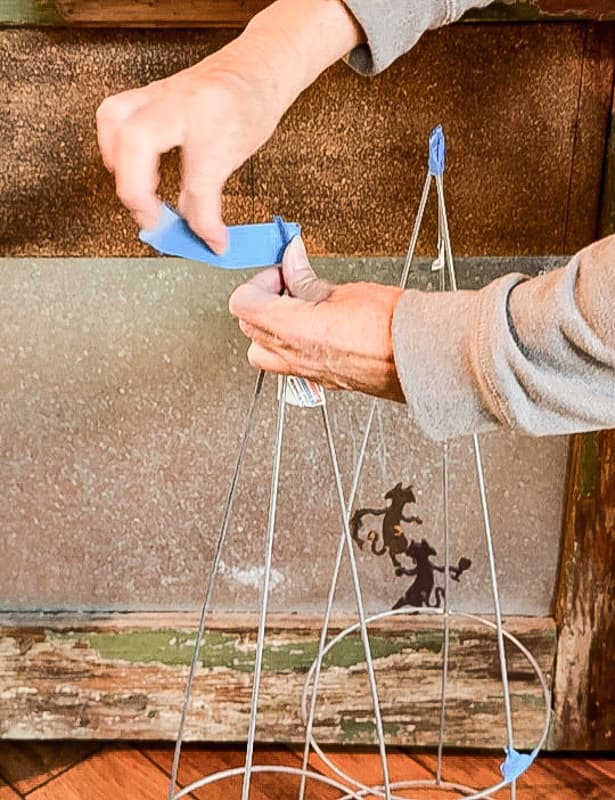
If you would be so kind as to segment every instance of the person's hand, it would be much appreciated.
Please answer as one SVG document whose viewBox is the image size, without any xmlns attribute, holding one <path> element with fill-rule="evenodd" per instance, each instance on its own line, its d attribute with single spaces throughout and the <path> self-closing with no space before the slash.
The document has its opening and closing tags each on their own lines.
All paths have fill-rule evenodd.
<svg viewBox="0 0 615 800">
<path fill-rule="evenodd" d="M 271 136 L 282 115 L 301 91 L 325 69 L 362 40 L 363 34 L 342 0 L 277 0 L 255 17 L 237 39 L 196 65 L 163 80 L 107 98 L 97 111 L 98 142 L 105 165 L 115 176 L 117 194 L 144 228 L 156 227 L 160 210 L 160 201 L 157 196 L 160 155 L 176 147 L 182 148 L 182 183 L 178 206 L 191 228 L 217 252 L 224 252 L 228 235 L 221 217 L 221 193 L 227 178 Z"/>
<path fill-rule="evenodd" d="M 118 197 L 132 211 L 140 227 L 153 228 L 158 220 L 160 201 L 157 196 L 159 157 L 177 145 L 182 148 L 182 184 L 178 208 L 193 230 L 217 252 L 224 252 L 227 236 L 221 215 L 221 193 L 227 177 L 267 140 L 275 128 L 283 111 L 273 91 L 274 82 L 266 79 L 264 65 L 255 70 L 241 52 L 223 49 L 196 65 L 163 80 L 107 98 L 97 111 L 98 142 L 105 165 L 114 173 Z"/>
<path fill-rule="evenodd" d="M 328 388 L 354 390 L 405 403 L 396 370 L 392 342 L 392 317 L 397 302 L 402 292 L 399 288 L 370 283 L 331 284 L 318 278 L 312 270 L 301 237 L 296 237 L 285 250 L 282 267 L 266 269 L 235 290 L 229 301 L 230 312 L 238 317 L 241 330 L 252 340 L 248 353 L 249 364 L 275 373 L 300 376 L 316 380 Z M 289 295 L 280 295 L 287 288 Z"/>
</svg>

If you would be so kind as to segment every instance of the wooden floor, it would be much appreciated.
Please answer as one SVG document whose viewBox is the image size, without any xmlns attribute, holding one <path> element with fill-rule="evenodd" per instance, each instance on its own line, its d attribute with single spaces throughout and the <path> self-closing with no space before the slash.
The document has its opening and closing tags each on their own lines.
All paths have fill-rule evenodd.
<svg viewBox="0 0 615 800">
<path fill-rule="evenodd" d="M 146 800 L 166 800 L 172 751 L 169 746 L 123 746 L 82 743 L 0 743 L 0 800 Z M 519 781 L 518 800 L 608 800 L 615 797 L 615 758 L 546 756 L 539 759 L 528 774 Z M 244 761 L 242 748 L 222 746 L 188 746 L 183 754 L 180 784 L 185 785 L 212 771 L 241 765 Z M 472 754 L 447 755 L 444 778 L 482 788 L 497 782 L 499 757 Z M 435 766 L 434 754 L 394 751 L 389 759 L 392 780 L 432 777 Z M 283 775 L 260 775 L 254 781 L 251 799 L 256 800 L 286 800 L 296 796 L 298 783 L 294 777 Z M 378 757 L 372 752 L 335 751 L 334 756 L 340 766 L 368 783 L 379 781 Z M 255 758 L 256 763 L 281 764 L 297 767 L 300 763 L 299 753 L 279 746 L 259 749 Z M 240 779 L 236 778 L 199 790 L 189 797 L 231 800 L 240 795 Z M 340 797 L 339 793 L 313 781 L 306 795 L 311 800 Z M 459 796 L 439 791 L 414 791 L 405 795 L 422 800 Z M 325 773 L 324 765 L 313 762 L 314 767 Z M 498 797 L 509 798 L 508 790 L 499 793 Z"/>
</svg>

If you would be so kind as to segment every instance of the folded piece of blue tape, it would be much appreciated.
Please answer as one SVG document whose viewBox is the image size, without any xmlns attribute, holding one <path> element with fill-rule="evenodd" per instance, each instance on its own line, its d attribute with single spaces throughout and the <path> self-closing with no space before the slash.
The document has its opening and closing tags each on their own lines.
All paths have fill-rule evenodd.
<svg viewBox="0 0 615 800">
<path fill-rule="evenodd" d="M 218 255 L 190 229 L 186 221 L 167 205 L 163 205 L 159 225 L 154 230 L 141 230 L 139 236 L 141 240 L 163 254 L 182 257 L 225 269 L 237 269 L 258 268 L 281 263 L 284 251 L 289 242 L 302 231 L 299 223 L 285 222 L 277 216 L 272 223 L 232 226 L 228 228 L 229 237 L 227 251 L 222 255 Z"/>
<path fill-rule="evenodd" d="M 513 748 L 505 748 L 506 755 L 506 759 L 500 766 L 500 770 L 506 782 L 511 783 L 522 775 L 532 764 L 538 754 L 538 750 L 528 754 L 520 753 Z"/>
</svg>

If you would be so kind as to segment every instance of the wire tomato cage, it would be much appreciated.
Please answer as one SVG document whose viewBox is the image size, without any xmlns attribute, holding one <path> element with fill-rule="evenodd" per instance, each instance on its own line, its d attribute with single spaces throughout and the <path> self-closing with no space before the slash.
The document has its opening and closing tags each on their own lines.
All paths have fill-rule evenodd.
<svg viewBox="0 0 615 800">
<path fill-rule="evenodd" d="M 444 557 L 442 607 L 409 605 L 371 615 L 366 613 L 351 529 L 351 519 L 379 400 L 371 398 L 349 492 L 345 497 L 324 388 L 303 378 L 279 376 L 278 402 L 264 558 L 250 708 L 244 763 L 241 767 L 216 771 L 176 790 L 183 742 L 216 579 L 219 575 L 232 511 L 266 375 L 261 369 L 257 376 L 206 583 L 174 752 L 168 800 L 180 800 L 195 791 L 238 776 L 242 778 L 241 800 L 248 800 L 255 777 L 264 773 L 296 776 L 298 780 L 297 800 L 304 800 L 309 782 L 337 791 L 341 800 L 375 797 L 391 800 L 442 796 L 480 800 L 508 790 L 511 800 L 516 798 L 517 779 L 530 767 L 548 736 L 551 702 L 549 684 L 535 657 L 521 641 L 504 629 L 481 448 L 478 434 L 471 436 L 493 603 L 493 619 L 456 610 L 449 604 L 450 558 L 449 481 L 449 442 L 443 442 L 441 459 Z M 299 708 L 305 732 L 301 767 L 254 763 L 254 756 L 271 582 L 285 422 L 290 405 L 314 408 L 321 416 L 339 507 L 340 531 L 321 628 L 317 654 L 307 673 Z M 369 630 L 379 622 L 409 615 L 439 617 L 442 625 L 442 649 L 436 774 L 430 779 L 391 780 L 383 718 Z M 481 789 L 445 779 L 445 748 L 449 678 L 451 631 L 454 620 L 475 622 L 494 632 L 502 691 L 504 760 L 500 766 L 501 780 Z M 313 733 L 324 658 L 345 638 L 359 633 L 373 710 L 373 719 L 382 780 L 375 785 L 365 785 L 326 754 Z M 278 218 L 272 223 L 229 228 L 229 250 L 219 257 L 191 232 L 185 222 L 166 206 L 163 219 L 156 231 L 141 232 L 141 238 L 161 252 L 186 257 L 229 269 L 280 263 L 287 243 L 301 230 L 296 223 L 287 223 Z M 432 268 L 440 274 L 439 291 L 457 291 L 457 278 L 450 237 L 444 190 L 446 143 L 440 125 L 429 136 L 428 169 L 399 283 L 406 289 L 431 188 L 435 184 L 437 203 L 437 255 Z M 506 647 L 506 641 L 524 657 L 543 690 L 544 720 L 538 740 L 530 754 L 516 750 Z M 346 554 L 358 620 L 335 635 L 330 635 L 332 611 L 344 556 Z M 309 767 L 312 752 L 318 756 L 330 772 L 326 775 Z"/>
</svg>

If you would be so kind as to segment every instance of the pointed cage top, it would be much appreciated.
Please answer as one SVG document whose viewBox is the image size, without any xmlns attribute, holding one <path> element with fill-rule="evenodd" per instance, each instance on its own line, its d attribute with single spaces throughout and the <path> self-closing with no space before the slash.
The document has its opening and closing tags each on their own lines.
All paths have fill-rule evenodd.
<svg viewBox="0 0 615 800">
<path fill-rule="evenodd" d="M 429 156 L 428 161 L 430 174 L 435 177 L 443 175 L 445 169 L 446 143 L 442 126 L 439 125 L 431 131 L 429 139 Z"/>
</svg>

